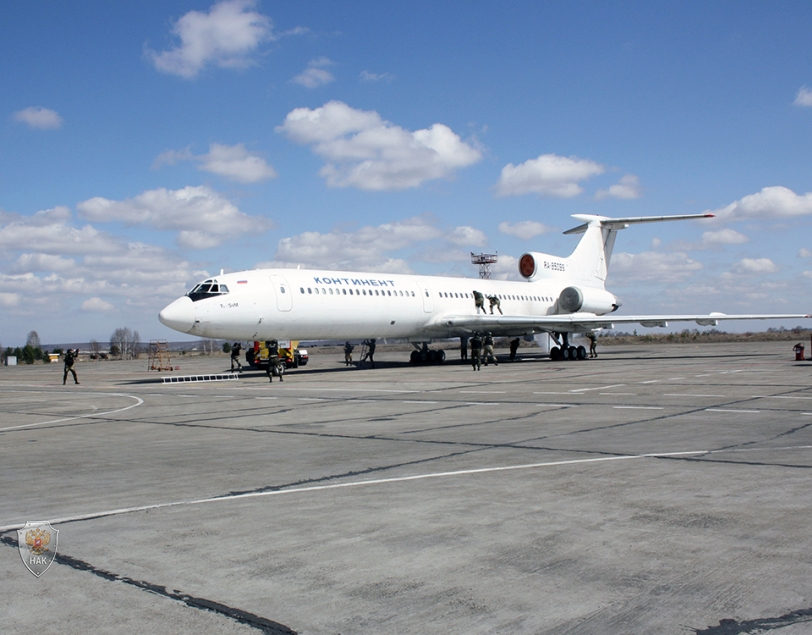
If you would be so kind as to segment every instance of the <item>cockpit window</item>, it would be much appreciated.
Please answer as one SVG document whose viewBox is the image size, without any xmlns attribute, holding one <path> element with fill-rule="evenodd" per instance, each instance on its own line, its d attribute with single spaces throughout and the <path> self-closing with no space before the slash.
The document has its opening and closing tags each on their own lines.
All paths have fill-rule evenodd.
<svg viewBox="0 0 812 635">
<path fill-rule="evenodd" d="M 228 293 L 228 289 L 226 285 L 220 284 L 215 280 L 209 279 L 197 285 L 186 295 L 194 302 L 207 298 L 223 295 Z"/>
</svg>

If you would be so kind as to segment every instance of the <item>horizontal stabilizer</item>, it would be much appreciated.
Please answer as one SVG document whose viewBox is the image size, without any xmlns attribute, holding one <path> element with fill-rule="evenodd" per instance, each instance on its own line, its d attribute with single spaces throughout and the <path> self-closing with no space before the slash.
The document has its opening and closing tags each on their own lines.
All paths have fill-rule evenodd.
<svg viewBox="0 0 812 635">
<path fill-rule="evenodd" d="M 599 223 L 601 227 L 617 230 L 625 228 L 632 224 L 654 222 L 658 222 L 693 219 L 712 218 L 714 214 L 700 214 L 680 215 L 658 216 L 613 218 L 594 215 L 580 214 L 576 214 L 572 217 L 584 223 L 562 233 L 567 234 L 574 234 L 583 233 L 591 223 Z"/>
</svg>

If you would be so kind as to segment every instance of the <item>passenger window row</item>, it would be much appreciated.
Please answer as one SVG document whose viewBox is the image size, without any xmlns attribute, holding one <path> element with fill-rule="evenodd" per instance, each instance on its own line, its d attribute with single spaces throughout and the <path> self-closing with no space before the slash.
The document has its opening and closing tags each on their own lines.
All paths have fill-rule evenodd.
<svg viewBox="0 0 812 635">
<path fill-rule="evenodd" d="M 544 296 L 531 296 L 521 295 L 504 294 L 496 296 L 501 300 L 511 300 L 534 301 L 538 301 L 553 302 L 552 298 Z M 470 298 L 471 296 L 467 293 L 438 292 L 440 297 L 451 298 Z"/>
<path fill-rule="evenodd" d="M 403 297 L 415 297 L 414 291 L 392 290 L 389 289 L 383 290 L 374 289 L 374 294 L 372 289 L 368 289 L 325 288 L 312 288 L 308 287 L 305 292 L 305 287 L 300 287 L 300 294 L 306 294 L 341 295 L 367 295 Z"/>
</svg>

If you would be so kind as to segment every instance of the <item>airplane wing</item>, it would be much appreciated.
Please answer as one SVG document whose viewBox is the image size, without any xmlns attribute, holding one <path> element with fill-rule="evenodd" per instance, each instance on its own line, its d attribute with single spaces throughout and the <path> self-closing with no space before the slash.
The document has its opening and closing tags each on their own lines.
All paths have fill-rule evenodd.
<svg viewBox="0 0 812 635">
<path fill-rule="evenodd" d="M 713 312 L 705 315 L 646 315 L 642 316 L 604 315 L 600 316 L 588 313 L 580 313 L 538 316 L 526 315 L 513 316 L 509 315 L 446 315 L 435 321 L 435 326 L 446 329 L 453 328 L 474 331 L 506 331 L 524 328 L 542 332 L 585 332 L 597 329 L 613 329 L 618 324 L 639 324 L 646 327 L 667 327 L 669 322 L 694 322 L 701 326 L 717 326 L 719 321 L 736 320 L 787 319 L 803 319 L 812 317 L 808 314 L 743 314 L 729 315 L 722 313 Z"/>
</svg>

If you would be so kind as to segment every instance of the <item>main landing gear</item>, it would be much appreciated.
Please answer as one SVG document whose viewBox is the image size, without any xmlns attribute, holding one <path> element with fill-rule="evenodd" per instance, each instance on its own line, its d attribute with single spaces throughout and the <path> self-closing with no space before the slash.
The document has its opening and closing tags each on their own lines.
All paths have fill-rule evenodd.
<svg viewBox="0 0 812 635">
<path fill-rule="evenodd" d="M 446 358 L 445 350 L 430 350 L 427 343 L 424 342 L 420 348 L 418 344 L 414 344 L 416 350 L 413 350 L 410 355 L 410 362 L 417 364 L 428 364 L 443 363 Z"/>
<path fill-rule="evenodd" d="M 552 361 L 571 360 L 584 360 L 587 356 L 587 352 L 585 346 L 572 346 L 569 344 L 568 333 L 555 333 L 550 334 L 559 346 L 553 347 L 550 351 L 550 357 Z M 559 335 L 562 341 L 559 341 Z"/>
</svg>

